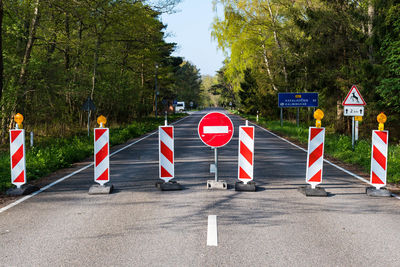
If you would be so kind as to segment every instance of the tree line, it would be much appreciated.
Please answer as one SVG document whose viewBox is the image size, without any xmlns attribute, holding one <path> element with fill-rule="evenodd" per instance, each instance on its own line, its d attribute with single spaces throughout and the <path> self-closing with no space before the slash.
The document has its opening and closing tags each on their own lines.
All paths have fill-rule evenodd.
<svg viewBox="0 0 400 267">
<path fill-rule="evenodd" d="M 362 0 L 358 1 L 334 0 L 302 0 L 298 1 L 286 0 L 216 0 L 215 4 L 216 8 L 224 7 L 224 16 L 215 18 L 212 34 L 219 46 L 226 54 L 226 62 L 217 75 L 216 81 L 211 90 L 214 94 L 221 94 L 220 104 L 225 105 L 232 101 L 244 112 L 255 113 L 258 109 L 263 115 L 278 119 L 277 93 L 282 92 L 319 92 L 320 107 L 326 112 L 325 123 L 338 132 L 349 131 L 350 120 L 342 116 L 343 112 L 341 104 L 352 85 L 357 85 L 367 103 L 364 120 L 367 128 L 377 128 L 376 116 L 383 110 L 388 116 L 388 124 L 391 128 L 393 138 L 400 139 L 400 131 L 397 126 L 400 120 L 400 0 Z M 311 118 L 310 110 L 302 109 L 303 117 Z M 293 116 L 294 110 L 288 108 L 285 112 Z"/>
<path fill-rule="evenodd" d="M 166 25 L 160 21 L 160 15 L 165 12 L 171 12 L 179 1 L 175 0 L 148 1 L 134 0 L 86 0 L 82 1 L 68 0 L 0 0 L 0 130 L 1 142 L 5 143 L 9 127 L 13 127 L 13 115 L 19 112 L 25 116 L 25 125 L 43 134 L 66 135 L 84 127 L 87 119 L 87 112 L 81 109 L 88 97 L 92 99 L 96 107 L 92 119 L 101 114 L 116 123 L 124 123 L 135 118 L 145 117 L 154 112 L 157 105 L 159 114 L 168 109 L 175 99 L 183 99 L 197 103 L 201 102 L 199 70 L 192 64 L 179 57 L 171 56 L 177 44 L 165 42 Z"/>
</svg>

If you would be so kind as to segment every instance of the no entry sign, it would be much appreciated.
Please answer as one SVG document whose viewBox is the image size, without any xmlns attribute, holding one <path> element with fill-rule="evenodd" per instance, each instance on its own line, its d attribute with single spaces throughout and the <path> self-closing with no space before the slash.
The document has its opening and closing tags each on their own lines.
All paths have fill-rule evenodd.
<svg viewBox="0 0 400 267">
<path fill-rule="evenodd" d="M 229 117 L 222 113 L 218 112 L 212 112 L 205 115 L 200 121 L 198 127 L 198 132 L 199 136 L 203 143 L 211 147 L 221 147 L 227 144 L 231 140 L 234 131 L 232 122 Z"/>
</svg>

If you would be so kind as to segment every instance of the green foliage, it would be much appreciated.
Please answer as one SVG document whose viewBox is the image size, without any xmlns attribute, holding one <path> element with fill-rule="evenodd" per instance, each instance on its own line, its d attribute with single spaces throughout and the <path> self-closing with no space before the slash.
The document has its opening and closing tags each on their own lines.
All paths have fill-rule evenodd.
<svg viewBox="0 0 400 267">
<path fill-rule="evenodd" d="M 214 20 L 212 36 L 218 41 L 218 45 L 226 54 L 225 66 L 221 70 L 223 79 L 214 87 L 219 88 L 232 88 L 235 104 L 243 113 L 260 111 L 274 119 L 278 119 L 277 96 L 278 92 L 319 92 L 319 106 L 325 113 L 324 123 L 339 133 L 347 133 L 351 131 L 347 118 L 342 118 L 343 109 L 341 104 L 352 85 L 356 84 L 368 104 L 364 118 L 364 125 L 370 130 L 376 127 L 376 116 L 383 110 L 388 116 L 391 127 L 391 140 L 400 140 L 400 128 L 396 127 L 400 122 L 400 5 L 397 0 L 353 1 L 333 1 L 329 0 L 307 1 L 275 0 L 261 1 L 239 0 L 215 0 L 215 5 L 220 10 L 223 6 L 224 16 L 219 16 Z M 224 95 L 224 90 L 220 90 L 222 103 L 226 103 L 229 96 Z M 285 113 L 286 119 L 293 119 L 294 113 L 288 109 Z"/>
<path fill-rule="evenodd" d="M 384 61 L 387 71 L 386 77 L 381 82 L 377 90 L 382 99 L 380 103 L 384 106 L 398 113 L 400 112 L 400 16 L 399 18 L 400 10 L 400 4 L 389 6 L 387 17 L 386 15 L 385 24 L 387 30 L 381 50 L 381 52 L 384 57 Z"/>
<path fill-rule="evenodd" d="M 194 65 L 189 62 L 183 62 L 179 67 L 175 73 L 174 94 L 178 101 L 184 101 L 188 106 L 191 101 L 194 103 L 193 107 L 197 107 L 197 106 L 201 105 L 201 77 L 198 69 Z"/>
<path fill-rule="evenodd" d="M 27 173 L 28 181 L 34 180 L 49 174 L 61 168 L 69 167 L 73 163 L 80 161 L 92 155 L 93 155 L 93 134 L 88 138 L 85 133 L 68 138 L 59 138 L 51 137 L 42 140 L 32 148 L 27 147 L 26 155 Z M 110 146 L 124 143 L 131 139 L 142 135 L 158 128 L 158 126 L 163 124 L 164 117 L 160 117 L 159 119 L 149 118 L 135 121 L 128 125 L 115 128 L 110 128 Z M 12 186 L 10 179 L 10 161 L 9 152 L 0 152 L 0 191 L 3 191 Z M 172 121 L 185 116 L 185 114 L 177 114 L 170 117 L 169 120 Z"/>
<path fill-rule="evenodd" d="M 90 95 L 97 108 L 92 114 L 92 119 L 101 114 L 118 123 L 125 123 L 139 117 L 147 116 L 155 111 L 155 80 L 157 79 L 159 95 L 157 104 L 160 113 L 168 107 L 162 104 L 163 99 L 173 102 L 174 95 L 190 94 L 190 98 L 198 100 L 199 74 L 193 65 L 180 66 L 182 58 L 171 56 L 176 44 L 165 42 L 165 26 L 160 19 L 161 12 L 169 12 L 179 0 L 140 1 L 126 0 L 101 0 L 73 1 L 67 0 L 47 1 L 41 0 L 27 1 L 5 0 L 4 5 L 4 13 L 2 35 L 3 39 L 4 73 L 1 78 L 4 85 L 3 95 L 0 100 L 2 107 L 0 114 L 0 141 L 6 143 L 11 116 L 15 112 L 21 112 L 26 118 L 25 124 L 28 130 L 34 130 L 43 137 L 57 133 L 66 136 L 83 129 L 86 123 L 87 113 L 82 109 L 82 105 Z M 36 18 L 38 22 L 35 32 L 30 31 L 36 3 L 38 3 L 39 14 Z M 33 41 L 32 48 L 28 56 L 26 66 L 21 65 L 26 54 L 28 41 L 31 36 Z M 176 86 L 183 80 L 192 81 L 182 86 Z M 25 66 L 24 79 L 19 78 Z M 190 71 L 185 70 L 190 66 Z"/>
</svg>

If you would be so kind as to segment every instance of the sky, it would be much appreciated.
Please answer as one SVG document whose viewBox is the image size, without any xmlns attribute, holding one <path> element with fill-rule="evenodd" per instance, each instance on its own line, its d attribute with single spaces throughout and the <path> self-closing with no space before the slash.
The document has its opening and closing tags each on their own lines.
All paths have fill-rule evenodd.
<svg viewBox="0 0 400 267">
<path fill-rule="evenodd" d="M 166 33 L 169 35 L 166 39 L 167 42 L 173 42 L 177 43 L 177 48 L 173 55 L 183 57 L 188 61 L 195 65 L 200 71 L 201 75 L 209 75 L 214 76 L 217 70 L 221 69 L 224 58 L 222 51 L 217 49 L 217 42 L 212 40 L 211 35 L 211 26 L 215 14 L 213 10 L 212 0 L 183 0 L 176 8 L 177 12 L 173 14 L 163 14 L 161 18 L 162 22 L 167 25 Z"/>
</svg>

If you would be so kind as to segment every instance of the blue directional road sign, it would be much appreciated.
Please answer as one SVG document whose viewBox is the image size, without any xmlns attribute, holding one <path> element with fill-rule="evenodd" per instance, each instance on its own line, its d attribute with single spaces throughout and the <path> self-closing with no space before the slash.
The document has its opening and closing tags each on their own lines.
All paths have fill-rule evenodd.
<svg viewBox="0 0 400 267">
<path fill-rule="evenodd" d="M 318 107 L 318 93 L 279 93 L 278 96 L 278 105 L 280 108 L 299 107 Z"/>
</svg>

